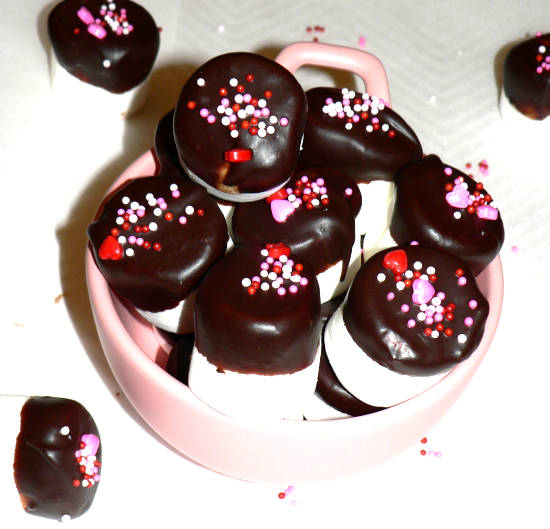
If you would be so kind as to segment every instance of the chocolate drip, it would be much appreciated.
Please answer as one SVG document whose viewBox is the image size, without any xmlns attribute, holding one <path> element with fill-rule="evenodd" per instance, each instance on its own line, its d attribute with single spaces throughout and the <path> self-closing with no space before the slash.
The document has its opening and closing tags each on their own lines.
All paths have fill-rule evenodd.
<svg viewBox="0 0 550 529">
<path fill-rule="evenodd" d="M 98 219 L 88 227 L 88 233 L 97 266 L 113 289 L 138 308 L 151 311 L 159 311 L 174 307 L 198 285 L 209 268 L 224 255 L 228 238 L 226 222 L 215 200 L 201 187 L 181 178 L 144 177 L 131 180 L 106 199 L 101 207 Z M 127 228 L 116 223 L 119 208 L 131 207 L 122 205 L 124 196 L 146 207 L 145 214 Z M 111 235 L 113 229 L 119 229 L 119 235 L 140 237 L 152 245 L 148 250 L 144 242 L 141 246 L 127 243 L 116 246 L 117 240 Z M 156 207 L 148 207 L 147 196 L 150 192 L 156 198 L 163 197 L 168 207 L 158 217 L 155 211 Z M 102 257 L 100 253 L 106 240 L 111 240 L 116 254 Z M 149 226 L 154 222 L 158 229 L 137 233 L 136 226 Z M 176 184 L 179 198 L 174 198 L 170 188 L 172 184 Z M 128 249 L 134 252 L 133 257 L 126 254 Z M 171 220 L 166 220 L 166 212 L 172 215 Z M 161 246 L 157 251 L 154 246 L 155 242 Z M 117 258 L 116 249 L 122 254 Z"/>
<path fill-rule="evenodd" d="M 400 246 L 378 252 L 362 266 L 353 282 L 344 305 L 343 316 L 346 327 L 355 342 L 371 358 L 383 366 L 399 373 L 410 375 L 432 375 L 447 370 L 471 355 L 482 338 L 489 307 L 487 301 L 477 287 L 475 279 L 463 261 L 439 249 L 422 246 Z M 435 334 L 437 322 L 432 323 L 419 319 L 419 313 L 427 314 L 420 303 L 414 302 L 412 297 L 414 286 L 406 286 L 407 272 L 419 272 L 425 278 L 422 287 L 430 282 L 436 297 L 441 291 L 440 305 L 445 308 L 440 330 Z M 400 280 L 404 285 L 397 285 Z M 411 276 L 411 282 L 416 280 Z"/>
<path fill-rule="evenodd" d="M 358 181 L 384 180 L 393 181 L 398 170 L 405 165 L 421 159 L 422 150 L 419 140 L 410 126 L 395 112 L 390 108 L 361 111 L 355 112 L 359 118 L 358 122 L 348 121 L 345 117 L 331 116 L 326 111 L 327 99 L 337 102 L 343 100 L 342 91 L 337 88 L 320 87 L 309 90 L 306 94 L 308 103 L 308 115 L 301 154 L 298 167 L 324 166 L 336 168 L 345 171 Z M 351 102 L 352 107 L 354 98 L 362 99 L 363 94 L 357 92 Z M 374 127 L 370 133 L 365 129 L 370 125 Z"/>
<path fill-rule="evenodd" d="M 466 207 L 453 207 L 445 197 L 452 191 L 449 186 L 454 186 L 455 179 L 462 178 L 468 189 L 469 195 L 478 192 L 484 196 L 488 195 L 487 191 L 468 176 L 457 169 L 446 165 L 435 155 L 429 155 L 419 162 L 408 166 L 398 173 L 396 188 L 395 203 L 390 224 L 390 233 L 397 244 L 404 244 L 415 241 L 425 245 L 438 247 L 462 258 L 476 276 L 494 259 L 499 252 L 504 240 L 504 230 L 500 212 L 495 220 L 481 218 L 475 211 L 469 213 Z M 460 215 L 458 219 L 455 214 Z"/>
<path fill-rule="evenodd" d="M 174 139 L 173 128 L 173 121 L 174 111 L 173 109 L 162 117 L 157 126 L 154 138 L 154 151 L 156 166 L 156 175 L 165 176 L 170 177 L 174 175 L 185 178 L 188 178 L 180 163 L 178 154 Z"/>
<path fill-rule="evenodd" d="M 160 41 L 158 28 L 150 14 L 141 6 L 133 2 L 125 0 L 116 0 L 117 14 L 125 8 L 128 23 L 134 28 L 127 34 L 118 34 L 105 24 L 100 14 L 101 6 L 107 3 L 103 0 L 65 0 L 54 7 L 48 18 L 48 31 L 53 50 L 60 65 L 70 73 L 84 82 L 103 88 L 111 93 L 123 93 L 140 84 L 150 73 L 158 51 Z M 84 8 L 92 19 L 101 19 L 103 24 L 90 23 L 86 16 L 83 21 L 78 14 Z M 94 25 L 102 27 L 101 38 L 92 34 Z"/>
<path fill-rule="evenodd" d="M 242 283 L 242 279 L 259 275 L 261 263 L 266 259 L 260 254 L 262 246 L 247 245 L 236 247 L 212 268 L 198 289 L 195 307 L 196 348 L 214 365 L 223 370 L 269 375 L 292 373 L 311 365 L 315 357 L 320 337 L 321 322 L 319 286 L 311 268 L 305 262 L 300 275 L 308 279 L 307 286 L 299 285 L 297 292 L 281 295 L 271 286 L 266 292 L 259 287 L 253 295 Z"/>
<path fill-rule="evenodd" d="M 236 194 L 261 192 L 282 185 L 296 167 L 300 143 L 304 130 L 307 108 L 304 91 L 292 74 L 272 60 L 250 53 L 231 53 L 216 57 L 199 68 L 189 79 L 183 88 L 175 111 L 174 122 L 174 132 L 180 159 L 187 168 L 205 182 L 223 192 Z M 226 160 L 225 153 L 235 149 L 243 149 L 252 156 L 250 160 L 236 163 Z M 223 116 L 218 109 L 225 97 L 234 120 L 235 130 L 223 124 Z M 248 104 L 261 113 L 262 108 L 269 110 L 269 115 L 256 117 L 252 114 L 237 118 L 238 110 L 232 106 L 238 104 L 245 113 Z M 252 100 L 236 103 L 234 97 L 239 94 L 251 96 Z M 260 130 L 260 121 L 264 124 L 265 137 Z M 267 104 L 264 108 L 259 105 L 260 98 Z M 200 115 L 204 109 L 212 118 Z M 257 125 L 253 124 L 253 119 L 259 120 Z M 267 133 L 269 125 L 274 128 Z"/>
<path fill-rule="evenodd" d="M 550 115 L 550 71 L 543 68 L 540 72 L 536 70 L 545 63 L 550 63 L 545 58 L 550 54 L 550 34 L 545 34 L 525 41 L 513 47 L 508 53 L 505 59 L 503 74 L 503 89 L 505 95 L 516 109 L 529 118 L 536 120 L 542 120 Z"/>
<path fill-rule="evenodd" d="M 270 200 L 264 200 L 237 204 L 232 217 L 232 227 L 233 237 L 236 243 L 264 244 L 271 241 L 280 241 L 289 246 L 294 257 L 309 263 L 317 274 L 342 261 L 342 280 L 347 270 L 353 245 L 355 241 L 355 228 L 354 219 L 361 206 L 361 196 L 356 183 L 345 173 L 339 170 L 322 168 L 295 171 L 288 188 L 294 188 L 304 175 L 311 183 L 322 177 L 327 190 L 328 204 L 306 209 L 306 203 L 302 203 L 284 222 L 277 222 L 272 214 Z"/>
<path fill-rule="evenodd" d="M 365 415 L 382 410 L 386 408 L 369 405 L 358 399 L 348 391 L 341 383 L 334 372 L 326 354 L 323 340 L 316 391 L 317 396 L 319 397 L 332 407 L 341 412 L 355 417 Z"/>
<path fill-rule="evenodd" d="M 14 471 L 16 485 L 26 512 L 35 515 L 60 520 L 65 516 L 75 518 L 86 512 L 92 504 L 98 485 L 84 486 L 79 482 L 82 478 L 75 452 L 79 450 L 83 435 L 91 434 L 99 438 L 99 434 L 94 420 L 82 405 L 73 400 L 50 397 L 31 397 L 24 405 L 21 412 L 21 426 L 15 448 Z M 101 460 L 101 442 L 96 455 L 97 462 Z"/>
</svg>

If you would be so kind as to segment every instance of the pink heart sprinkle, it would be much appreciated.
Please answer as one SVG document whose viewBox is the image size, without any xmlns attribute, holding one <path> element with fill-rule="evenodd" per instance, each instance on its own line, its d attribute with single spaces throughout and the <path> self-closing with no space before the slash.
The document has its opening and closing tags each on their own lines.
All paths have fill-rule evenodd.
<svg viewBox="0 0 550 529">
<path fill-rule="evenodd" d="M 488 205 L 481 205 L 476 208 L 476 213 L 479 218 L 489 220 L 497 220 L 498 216 L 498 209 Z"/>
<path fill-rule="evenodd" d="M 416 304 L 421 305 L 429 302 L 433 298 L 435 291 L 434 287 L 427 281 L 423 279 L 417 279 L 412 283 L 413 290 L 412 301 Z"/>
<path fill-rule="evenodd" d="M 98 450 L 99 446 L 99 439 L 96 435 L 92 434 L 84 434 L 81 438 L 82 442 L 89 448 L 90 452 L 91 455 L 95 456 Z"/>
<path fill-rule="evenodd" d="M 468 190 L 459 184 L 454 186 L 453 190 L 448 192 L 445 197 L 448 204 L 455 208 L 466 208 L 469 204 L 469 194 Z"/>
<path fill-rule="evenodd" d="M 282 199 L 276 199 L 270 202 L 272 216 L 276 222 L 281 223 L 285 222 L 287 218 L 295 212 L 295 208 L 290 201 Z"/>
</svg>

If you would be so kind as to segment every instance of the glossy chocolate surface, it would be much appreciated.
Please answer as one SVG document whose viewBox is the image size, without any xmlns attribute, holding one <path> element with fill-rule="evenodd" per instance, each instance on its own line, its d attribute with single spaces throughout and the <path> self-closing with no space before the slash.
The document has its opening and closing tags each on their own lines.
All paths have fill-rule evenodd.
<svg viewBox="0 0 550 529">
<path fill-rule="evenodd" d="M 358 399 L 345 388 L 337 378 L 327 357 L 323 343 L 323 347 L 320 361 L 316 393 L 318 397 L 337 410 L 352 416 L 359 416 L 368 414 L 383 410 L 386 408 L 369 405 Z"/>
<path fill-rule="evenodd" d="M 203 65 L 191 76 L 184 86 L 175 110 L 174 125 L 175 138 L 180 158 L 184 166 L 206 183 L 222 192 L 233 194 L 262 192 L 281 185 L 288 179 L 296 166 L 305 123 L 307 108 L 304 91 L 292 74 L 274 61 L 252 53 L 231 53 L 216 57 Z M 226 160 L 226 153 L 235 149 L 244 149 L 252 158 L 246 161 L 234 162 Z"/>
<path fill-rule="evenodd" d="M 271 375 L 292 373 L 305 368 L 313 363 L 319 342 L 321 325 L 319 286 L 312 270 L 305 262 L 301 271 L 298 263 L 294 261 L 291 274 L 307 279 L 305 286 L 286 279 L 281 283 L 286 292 L 282 294 L 273 286 L 272 279 L 260 277 L 261 267 L 268 257 L 261 254 L 262 246 L 246 245 L 236 247 L 212 268 L 199 288 L 195 304 L 196 348 L 216 367 L 238 372 Z M 253 294 L 244 279 L 254 280 L 255 276 L 270 287 L 265 291 L 259 285 Z M 268 274 L 275 269 L 277 257 L 268 269 Z M 297 291 L 291 291 L 293 284 Z M 276 274 L 281 277 L 283 272 Z"/>
<path fill-rule="evenodd" d="M 232 217 L 232 230 L 234 241 L 240 243 L 264 244 L 271 241 L 279 241 L 289 246 L 294 257 L 308 262 L 318 274 L 341 261 L 343 262 L 342 278 L 346 273 L 355 239 L 355 218 L 361 206 L 361 196 L 356 183 L 345 173 L 336 169 L 316 168 L 307 170 L 298 170 L 293 174 L 288 187 L 267 199 L 253 202 L 237 204 Z M 326 193 L 314 192 L 319 186 L 318 181 L 322 182 L 321 187 Z M 286 215 L 285 211 L 291 212 L 283 222 L 278 215 Z M 282 208 L 278 213 L 273 213 L 275 206 Z M 302 201 L 298 207 L 293 206 L 298 199 Z M 315 196 L 318 203 L 306 198 Z M 326 196 L 326 204 L 322 204 L 322 197 Z M 307 194 L 303 193 L 304 189 L 312 192 Z"/>
<path fill-rule="evenodd" d="M 76 518 L 86 512 L 92 504 L 98 485 L 97 480 L 92 480 L 94 484 L 87 484 L 81 468 L 84 463 L 75 457 L 75 452 L 82 449 L 83 436 L 94 436 L 99 441 L 99 434 L 94 420 L 83 406 L 74 400 L 50 397 L 32 397 L 27 400 L 21 411 L 21 425 L 15 448 L 14 471 L 16 485 L 26 512 L 38 516 L 60 520 L 64 517 Z M 101 462 L 101 443 L 99 442 L 95 456 L 97 462 Z M 95 475 L 99 476 L 99 470 Z"/>
<path fill-rule="evenodd" d="M 492 199 L 483 186 L 464 173 L 443 163 L 436 155 L 429 155 L 420 162 L 405 167 L 398 175 L 396 186 L 395 202 L 390 224 L 390 233 L 397 244 L 405 244 L 414 241 L 427 245 L 438 247 L 456 255 L 465 261 L 473 273 L 477 275 L 490 263 L 499 252 L 504 240 L 504 230 L 501 216 L 497 209 L 492 207 Z M 487 215 L 495 217 L 492 221 Z"/>
<path fill-rule="evenodd" d="M 422 156 L 422 148 L 416 135 L 410 126 L 392 109 L 384 106 L 376 99 L 363 99 L 363 94 L 355 92 L 349 100 L 349 109 L 347 114 L 343 109 L 350 95 L 349 91 L 344 93 L 340 88 L 319 87 L 310 90 L 306 93 L 308 104 L 308 115 L 299 166 L 304 168 L 318 166 L 332 167 L 345 171 L 358 181 L 384 180 L 393 181 L 398 170 L 409 163 L 419 160 Z M 354 111 L 354 104 L 358 104 L 362 107 Z"/>
<path fill-rule="evenodd" d="M 182 178 L 145 177 L 132 180 L 117 190 L 101 204 L 99 217 L 88 228 L 88 235 L 97 265 L 111 287 L 138 308 L 155 312 L 174 307 L 196 287 L 210 267 L 224 255 L 228 238 L 226 222 L 216 202 L 202 187 Z M 129 210 L 137 212 L 141 207 L 144 215 L 125 218 Z M 126 237 L 126 242 L 120 243 L 119 236 Z M 113 236 L 112 229 L 118 230 L 118 234 Z M 131 237 L 137 238 L 133 243 Z"/>
<path fill-rule="evenodd" d="M 362 266 L 352 284 L 345 302 L 343 312 L 344 323 L 353 340 L 372 359 L 395 372 L 410 375 L 430 375 L 445 371 L 471 355 L 482 338 L 489 307 L 487 301 L 477 287 L 475 279 L 463 261 L 439 249 L 416 245 L 390 248 L 377 253 Z"/>
<path fill-rule="evenodd" d="M 151 70 L 159 48 L 159 31 L 151 15 L 141 6 L 133 2 L 125 0 L 116 0 L 114 13 L 110 16 L 108 12 L 103 14 L 101 7 L 109 4 L 103 0 L 65 0 L 53 8 L 48 19 L 48 33 L 55 56 L 62 67 L 84 82 L 97 86 L 114 93 L 123 93 L 143 82 Z M 126 11 L 124 20 L 123 9 Z M 117 20 L 122 16 L 122 22 Z"/>
<path fill-rule="evenodd" d="M 503 74 L 503 89 L 505 95 L 516 109 L 529 118 L 540 121 L 550 115 L 550 59 L 546 59 L 550 56 L 550 34 L 544 34 L 522 42 L 511 49 L 505 58 Z"/>
<path fill-rule="evenodd" d="M 188 382 L 190 363 L 194 345 L 195 337 L 194 333 L 187 334 L 179 335 L 175 338 L 175 344 L 170 352 L 166 368 L 166 371 L 172 376 L 187 386 Z"/>
</svg>

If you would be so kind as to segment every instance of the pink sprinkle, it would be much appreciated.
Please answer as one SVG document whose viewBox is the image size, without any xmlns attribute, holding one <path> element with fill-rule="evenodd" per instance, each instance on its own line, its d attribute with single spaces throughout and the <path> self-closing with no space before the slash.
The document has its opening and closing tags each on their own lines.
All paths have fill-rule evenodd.
<svg viewBox="0 0 550 529">
<path fill-rule="evenodd" d="M 450 176 L 452 173 L 452 168 L 448 167 L 447 166 L 444 170 L 444 173 L 448 176 Z"/>
<path fill-rule="evenodd" d="M 254 117 L 259 118 L 262 116 L 262 111 L 260 109 L 256 109 L 253 114 Z"/>
<path fill-rule="evenodd" d="M 268 107 L 264 107 L 261 111 L 262 116 L 266 117 L 270 115 L 270 111 Z"/>
<path fill-rule="evenodd" d="M 519 248 L 515 245 L 514 244 L 511 248 L 511 251 L 515 253 L 518 252 Z"/>
<path fill-rule="evenodd" d="M 411 328 L 415 327 L 416 323 L 414 319 L 409 319 L 407 323 L 408 327 Z"/>
<path fill-rule="evenodd" d="M 466 277 L 462 276 L 458 278 L 458 285 L 463 286 L 467 284 L 467 280 Z"/>
<path fill-rule="evenodd" d="M 135 244 L 136 241 L 136 237 L 132 235 L 128 237 L 128 242 L 131 244 Z"/>
<path fill-rule="evenodd" d="M 136 212 L 137 216 L 141 218 L 145 216 L 145 210 L 142 208 L 138 208 L 138 210 Z"/>
<path fill-rule="evenodd" d="M 180 216 L 179 219 L 179 223 L 181 224 L 185 224 L 187 222 L 187 218 L 184 216 Z"/>
<path fill-rule="evenodd" d="M 407 312 L 409 311 L 409 305 L 405 304 L 404 303 L 401 307 L 401 311 L 406 313 Z"/>
<path fill-rule="evenodd" d="M 227 98 L 222 98 L 221 103 L 221 105 L 225 107 L 229 107 L 230 103 L 229 99 Z"/>
<path fill-rule="evenodd" d="M 176 191 L 172 191 L 172 197 L 175 198 L 179 198 L 180 196 L 180 191 L 178 190 L 174 190 Z"/>
<path fill-rule="evenodd" d="M 308 182 L 308 177 L 305 175 L 304 174 L 301 178 L 301 181 L 304 183 Z"/>
<path fill-rule="evenodd" d="M 299 288 L 295 285 L 291 285 L 289 288 L 289 292 L 293 294 L 297 293 L 298 289 Z"/>
<path fill-rule="evenodd" d="M 291 259 L 288 259 L 286 263 L 286 265 L 291 266 L 289 267 L 293 267 L 294 263 L 295 262 Z"/>
<path fill-rule="evenodd" d="M 274 258 L 270 256 L 269 255 L 266 259 L 266 262 L 270 264 L 272 264 L 274 262 Z"/>
<path fill-rule="evenodd" d="M 124 215 L 125 211 L 123 208 L 119 208 L 117 211 L 117 215 L 121 215 L 120 216 Z"/>
<path fill-rule="evenodd" d="M 286 294 L 286 289 L 283 287 L 279 287 L 277 290 L 278 295 L 283 296 Z"/>
<path fill-rule="evenodd" d="M 333 99 L 331 98 L 326 98 L 325 102 L 328 106 L 329 105 L 333 103 Z"/>
<path fill-rule="evenodd" d="M 466 317 L 464 321 L 464 324 L 468 327 L 472 326 L 473 324 L 473 319 L 470 317 Z"/>
<path fill-rule="evenodd" d="M 79 17 L 81 21 L 88 25 L 92 24 L 94 21 L 94 19 L 90 11 L 85 7 L 80 7 L 80 8 L 77 12 L 77 16 Z"/>
<path fill-rule="evenodd" d="M 250 102 L 252 98 L 251 94 L 248 93 L 243 96 L 243 100 L 245 103 L 249 103 Z"/>
<path fill-rule="evenodd" d="M 260 283 L 260 281 L 261 281 L 259 276 L 253 276 L 252 278 L 252 282 L 255 282 Z"/>
<path fill-rule="evenodd" d="M 444 300 L 446 296 L 445 293 L 440 291 L 440 292 L 437 293 L 437 297 L 442 300 Z"/>
<path fill-rule="evenodd" d="M 470 300 L 468 305 L 471 310 L 476 309 L 478 305 L 477 301 L 475 299 L 471 299 L 473 300 Z"/>
<path fill-rule="evenodd" d="M 304 277 L 303 276 L 300 280 L 300 285 L 302 286 L 306 286 L 308 283 L 308 279 Z"/>
<path fill-rule="evenodd" d="M 411 241 L 410 244 L 412 246 L 417 246 L 419 245 L 418 241 Z"/>
<path fill-rule="evenodd" d="M 107 31 L 101 26 L 97 24 L 93 23 L 88 26 L 88 32 L 95 37 L 100 40 L 106 37 L 107 35 Z"/>
<path fill-rule="evenodd" d="M 366 38 L 364 36 L 360 36 L 358 41 L 359 47 L 364 48 L 366 45 Z"/>
<path fill-rule="evenodd" d="M 351 196 L 353 194 L 353 190 L 349 187 L 345 189 L 345 195 L 347 196 Z"/>
<path fill-rule="evenodd" d="M 319 186 L 323 186 L 325 183 L 324 179 L 319 177 L 320 178 L 317 178 L 316 182 Z"/>
<path fill-rule="evenodd" d="M 426 325 L 432 325 L 434 320 L 433 319 L 432 317 L 427 317 L 425 320 Z"/>
<path fill-rule="evenodd" d="M 319 188 L 319 192 L 322 194 L 326 194 L 327 192 L 327 188 L 324 186 L 323 186 Z"/>
<path fill-rule="evenodd" d="M 435 313 L 434 320 L 435 322 L 439 322 L 443 321 L 443 315 L 441 313 L 437 313 L 436 315 Z"/>
<path fill-rule="evenodd" d="M 167 209 L 168 205 L 167 206 L 166 202 L 163 202 L 159 204 L 160 209 L 164 210 Z"/>
<path fill-rule="evenodd" d="M 209 113 L 208 109 L 204 108 L 202 108 L 199 113 L 201 117 L 206 118 L 209 114 Z"/>
<path fill-rule="evenodd" d="M 393 300 L 395 298 L 395 294 L 393 292 L 389 292 L 386 297 L 388 298 L 386 299 L 390 301 Z"/>
<path fill-rule="evenodd" d="M 269 268 L 269 264 L 266 262 L 262 262 L 260 266 L 260 269 L 263 270 L 268 270 Z"/>
<path fill-rule="evenodd" d="M 216 120 L 215 116 L 213 114 L 209 114 L 207 118 L 207 121 L 209 124 L 213 124 Z"/>
<path fill-rule="evenodd" d="M 286 127 L 288 124 L 288 118 L 284 117 L 283 116 L 280 120 L 280 122 L 281 126 Z"/>
</svg>

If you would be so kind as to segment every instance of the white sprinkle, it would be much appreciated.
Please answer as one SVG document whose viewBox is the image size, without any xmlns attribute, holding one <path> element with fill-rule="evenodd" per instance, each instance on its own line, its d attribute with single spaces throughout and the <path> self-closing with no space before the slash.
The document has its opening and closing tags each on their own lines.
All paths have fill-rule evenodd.
<svg viewBox="0 0 550 529">
<path fill-rule="evenodd" d="M 539 53 L 545 53 L 546 51 L 546 47 L 543 45 L 541 45 L 538 49 Z"/>
<path fill-rule="evenodd" d="M 197 85 L 201 87 L 204 86 L 205 86 L 205 82 L 204 78 L 198 78 L 197 81 Z"/>
<path fill-rule="evenodd" d="M 239 81 L 235 78 L 231 78 L 229 82 L 230 86 L 234 87 L 237 86 L 238 82 Z"/>
<path fill-rule="evenodd" d="M 320 204 L 319 200 L 317 199 L 313 199 L 311 202 L 311 204 L 315 207 L 319 206 Z"/>
<path fill-rule="evenodd" d="M 134 223 L 135 223 L 139 220 L 138 219 L 137 215 L 133 214 L 129 216 L 129 222 Z"/>
<path fill-rule="evenodd" d="M 386 278 L 386 275 L 384 273 L 380 273 L 377 275 L 377 279 L 379 283 L 383 282 Z"/>
<path fill-rule="evenodd" d="M 133 248 L 127 248 L 125 252 L 128 257 L 130 257 L 134 256 L 135 252 L 134 252 Z"/>
<path fill-rule="evenodd" d="M 405 285 L 403 281 L 400 281 L 396 283 L 396 288 L 401 291 L 402 290 L 405 288 Z"/>
<path fill-rule="evenodd" d="M 269 125 L 266 129 L 267 133 L 269 134 L 273 134 L 275 132 L 275 128 L 271 125 Z"/>
<path fill-rule="evenodd" d="M 236 138 L 239 136 L 239 132 L 236 130 L 232 130 L 230 133 L 231 137 Z"/>
<path fill-rule="evenodd" d="M 266 249 L 262 249 L 260 253 L 261 253 L 262 256 L 267 257 L 269 255 L 269 251 Z"/>
<path fill-rule="evenodd" d="M 461 214 L 459 211 L 455 211 L 453 215 L 456 220 L 460 219 L 462 215 Z"/>
<path fill-rule="evenodd" d="M 278 280 L 276 280 L 272 282 L 271 287 L 276 290 L 277 289 L 281 286 L 281 282 Z"/>
<path fill-rule="evenodd" d="M 283 263 L 287 262 L 288 258 L 286 255 L 282 254 L 279 258 L 279 260 L 282 264 Z"/>
<path fill-rule="evenodd" d="M 374 132 L 373 131 L 374 129 L 372 125 L 368 124 L 365 128 L 368 133 Z"/>
<path fill-rule="evenodd" d="M 300 282 L 301 276 L 297 275 L 292 275 L 290 279 L 292 282 L 296 283 Z"/>
<path fill-rule="evenodd" d="M 122 196 L 122 200 L 121 198 L 122 203 L 126 205 L 130 203 L 130 198 L 126 196 L 124 196 L 123 198 Z"/>
<path fill-rule="evenodd" d="M 225 114 L 226 107 L 225 107 L 222 105 L 218 105 L 217 110 L 218 113 L 221 114 Z"/>
<path fill-rule="evenodd" d="M 417 316 L 417 319 L 420 321 L 424 321 L 426 319 L 426 315 L 422 312 L 419 312 Z"/>
<path fill-rule="evenodd" d="M 248 288 L 252 283 L 250 279 L 248 278 L 243 278 L 241 284 L 242 282 L 242 286 Z"/>
<path fill-rule="evenodd" d="M 384 123 L 381 127 L 382 131 L 387 132 L 389 129 L 389 125 L 386 123 Z"/>
<path fill-rule="evenodd" d="M 345 125 L 345 129 L 350 130 L 351 130 L 353 126 L 352 123 L 346 123 Z"/>
<path fill-rule="evenodd" d="M 255 112 L 255 107 L 252 105 L 250 104 L 245 107 L 246 114 L 251 115 Z M 240 115 L 240 112 L 239 113 Z"/>
<path fill-rule="evenodd" d="M 195 211 L 193 206 L 189 205 L 185 207 L 185 213 L 188 215 L 192 215 L 194 212 Z"/>
<path fill-rule="evenodd" d="M 467 338 L 465 334 L 459 334 L 457 337 L 458 342 L 462 344 L 466 342 Z"/>
<path fill-rule="evenodd" d="M 273 280 L 277 279 L 277 275 L 276 273 L 272 271 L 271 273 L 270 271 L 267 277 L 272 281 L 275 281 Z"/>
<path fill-rule="evenodd" d="M 420 277 L 420 279 L 422 279 L 426 281 L 429 281 L 429 278 L 427 274 L 422 274 Z"/>
<path fill-rule="evenodd" d="M 420 305 L 420 310 L 424 312 L 425 311 L 426 311 L 428 307 L 426 303 Z"/>
<path fill-rule="evenodd" d="M 229 117 L 225 116 L 224 116 L 221 121 L 222 125 L 227 126 L 230 124 L 230 120 Z"/>
<path fill-rule="evenodd" d="M 117 223 L 115 224 L 122 225 L 124 223 L 124 219 L 121 217 L 117 217 L 115 222 Z"/>
<path fill-rule="evenodd" d="M 430 275 L 435 274 L 435 270 L 436 271 L 434 267 L 432 266 L 428 266 L 426 272 Z"/>
<path fill-rule="evenodd" d="M 437 307 L 438 306 L 441 304 L 441 299 L 439 298 L 440 297 L 434 296 L 431 301 L 432 304 Z"/>
<path fill-rule="evenodd" d="M 241 104 L 243 101 L 243 95 L 239 93 L 234 96 L 234 101 L 239 104 Z"/>
<path fill-rule="evenodd" d="M 154 222 L 151 222 L 149 225 L 149 230 L 152 231 L 156 231 L 158 229 L 158 225 Z"/>
<path fill-rule="evenodd" d="M 258 123 L 258 128 L 261 129 L 265 129 L 266 127 L 266 123 L 263 121 L 262 121 Z"/>
<path fill-rule="evenodd" d="M 146 194 L 145 199 L 148 201 L 154 200 L 154 195 L 150 192 Z"/>
<path fill-rule="evenodd" d="M 179 189 L 178 188 L 177 184 L 173 183 L 172 183 L 169 188 L 171 191 L 175 191 Z"/>
<path fill-rule="evenodd" d="M 420 261 L 416 261 L 413 265 L 413 266 L 415 270 L 420 270 L 422 267 L 422 263 Z"/>
<path fill-rule="evenodd" d="M 437 330 L 433 330 L 435 331 L 432 331 L 431 335 L 432 339 L 433 337 L 434 339 L 439 337 L 439 332 Z"/>
<path fill-rule="evenodd" d="M 258 100 L 258 106 L 259 108 L 263 108 L 265 107 L 267 103 L 265 99 L 264 100 L 263 98 Z"/>
<path fill-rule="evenodd" d="M 268 277 L 268 273 L 267 270 L 261 270 L 260 272 L 260 276 L 266 278 L 264 277 Z"/>
<path fill-rule="evenodd" d="M 270 289 L 268 288 L 270 288 L 268 283 L 266 282 L 261 283 L 261 287 L 260 285 L 261 290 L 266 291 Z"/>
<path fill-rule="evenodd" d="M 109 69 L 111 65 L 111 61 L 110 61 L 107 59 L 105 59 L 102 64 L 104 68 Z"/>
<path fill-rule="evenodd" d="M 233 112 L 232 108 L 228 107 L 227 109 L 226 107 L 225 113 L 227 116 L 231 116 L 233 113 Z"/>
<path fill-rule="evenodd" d="M 66 436 L 70 433 L 70 429 L 69 426 L 63 426 L 60 430 L 60 434 L 64 436 Z"/>
<path fill-rule="evenodd" d="M 276 124 L 278 120 L 276 116 L 275 115 L 271 115 L 269 119 L 269 122 L 273 124 Z"/>
<path fill-rule="evenodd" d="M 262 138 L 266 136 L 267 134 L 266 130 L 262 128 L 261 127 L 258 131 L 257 135 Z"/>
<path fill-rule="evenodd" d="M 411 270 L 407 270 L 404 275 L 405 275 L 405 277 L 410 279 L 411 278 L 412 278 L 414 274 L 413 273 Z"/>
<path fill-rule="evenodd" d="M 68 514 L 63 514 L 61 518 L 60 519 L 61 522 L 69 522 L 71 520 L 71 516 Z"/>
<path fill-rule="evenodd" d="M 162 215 L 162 211 L 161 208 L 158 207 L 153 210 L 154 215 L 158 217 Z"/>
</svg>

